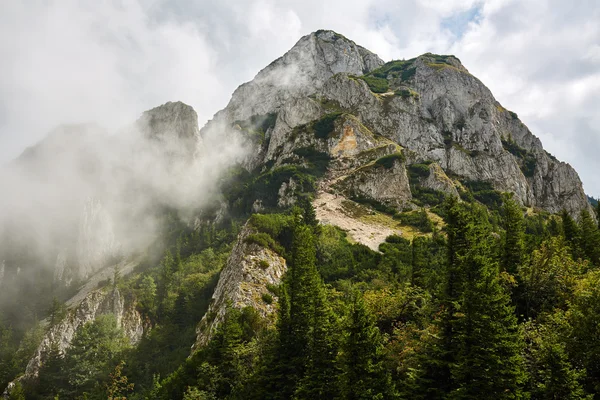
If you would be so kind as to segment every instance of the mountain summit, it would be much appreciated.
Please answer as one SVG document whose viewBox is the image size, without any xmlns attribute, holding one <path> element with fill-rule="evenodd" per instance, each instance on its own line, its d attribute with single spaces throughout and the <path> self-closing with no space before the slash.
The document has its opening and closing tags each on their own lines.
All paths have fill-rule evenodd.
<svg viewBox="0 0 600 400">
<path fill-rule="evenodd" d="M 348 196 L 364 197 L 377 202 L 386 196 L 373 186 L 381 177 L 380 173 L 360 177 L 361 185 L 356 185 L 357 173 L 364 174 L 363 167 L 374 161 L 373 155 L 384 156 L 389 155 L 379 147 L 385 144 L 392 153 L 402 154 L 402 161 L 390 180 L 399 184 L 402 174 L 403 189 L 396 188 L 394 193 L 401 192 L 407 206 L 415 203 L 424 205 L 413 192 L 425 184 L 428 189 L 454 194 L 472 187 L 489 199 L 492 192 L 512 192 L 522 205 L 555 213 L 565 208 L 574 217 L 589 206 L 578 175 L 570 165 L 561 162 L 544 150 L 540 141 L 520 120 L 517 114 L 506 109 L 495 99 L 489 89 L 466 69 L 456 57 L 428 53 L 412 59 L 392 61 L 384 64 L 379 57 L 341 35 L 331 31 L 318 31 L 302 38 L 291 50 L 258 73 L 253 80 L 240 86 L 233 94 L 231 101 L 203 130 L 210 130 L 216 121 L 229 126 L 248 127 L 248 121 L 267 120 L 272 122 L 264 127 L 264 140 L 255 145 L 254 158 L 247 161 L 250 169 L 264 164 L 280 166 L 294 162 L 307 163 L 307 158 L 298 155 L 298 150 L 309 148 L 327 154 L 334 161 L 332 165 L 353 163 L 354 169 L 329 168 L 329 178 L 343 179 L 340 185 Z M 436 175 L 409 182 L 404 177 L 414 164 L 427 164 Z M 324 126 L 325 120 L 331 129 L 314 133 L 314 126 Z"/>
</svg>

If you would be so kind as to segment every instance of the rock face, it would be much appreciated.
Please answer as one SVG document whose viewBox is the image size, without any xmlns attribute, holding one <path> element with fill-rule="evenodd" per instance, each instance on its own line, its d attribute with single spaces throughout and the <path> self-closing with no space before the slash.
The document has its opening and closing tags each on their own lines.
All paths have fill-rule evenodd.
<svg viewBox="0 0 600 400">
<path fill-rule="evenodd" d="M 198 115 L 192 107 L 179 101 L 175 102 L 169 102 L 154 108 L 143 113 L 137 123 L 147 136 L 151 138 L 163 141 L 176 141 L 184 144 L 193 143 L 197 140 L 199 131 L 198 128 Z"/>
<path fill-rule="evenodd" d="M 291 50 L 259 72 L 253 80 L 240 86 L 233 94 L 230 102 L 225 110 L 232 120 L 245 120 L 254 115 L 264 115 L 278 110 L 286 101 L 315 93 L 332 76 L 341 72 L 359 75 L 369 72 L 381 66 L 383 62 L 378 56 L 339 34 L 332 31 L 318 31 L 301 38 Z"/>
<path fill-rule="evenodd" d="M 43 359 L 53 343 L 57 343 L 62 352 L 67 350 L 78 328 L 88 322 L 92 321 L 98 316 L 104 314 L 114 314 L 117 320 L 118 325 L 132 344 L 136 344 L 141 338 L 148 325 L 136 309 L 134 302 L 125 300 L 117 289 L 98 289 L 91 292 L 77 304 L 68 310 L 67 314 L 63 320 L 49 328 L 32 359 L 28 363 L 24 376 L 19 379 L 29 379 L 37 377 Z"/>
<path fill-rule="evenodd" d="M 428 189 L 438 191 L 458 198 L 459 194 L 453 181 L 448 177 L 440 166 L 436 163 L 431 163 L 429 166 L 429 175 L 421 182 L 421 186 Z"/>
<path fill-rule="evenodd" d="M 208 310 L 197 328 L 197 339 L 194 347 L 206 345 L 224 318 L 228 305 L 240 309 L 249 306 L 255 308 L 263 317 L 272 318 L 275 310 L 276 296 L 269 292 L 266 285 L 279 285 L 287 267 L 285 259 L 272 250 L 253 242 L 249 238 L 255 231 L 248 222 L 240 233 L 226 265 L 222 271 Z"/>
<path fill-rule="evenodd" d="M 524 205 L 553 212 L 565 209 L 574 216 L 589 207 L 578 175 L 570 166 L 557 160 L 545 152 L 540 142 L 518 118 L 516 114 L 504 109 L 495 99 L 487 87 L 467 70 L 456 57 L 427 54 L 405 61 L 394 61 L 383 65 L 379 58 L 341 36 L 329 31 L 320 31 L 304 37 L 287 53 L 259 73 L 254 80 L 239 87 L 234 93 L 228 107 L 215 115 L 215 120 L 228 121 L 247 119 L 266 114 L 273 115 L 274 123 L 265 134 L 265 139 L 257 148 L 247 166 L 251 169 L 271 162 L 276 166 L 290 162 L 292 153 L 300 149 L 310 147 L 327 153 L 335 159 L 357 157 L 362 150 L 375 147 L 361 139 L 368 137 L 400 146 L 410 153 L 410 162 L 435 162 L 439 167 L 424 184 L 432 189 L 455 195 L 456 191 L 442 175 L 465 181 L 483 181 L 491 183 L 496 191 L 514 192 L 516 199 Z M 342 113 L 342 119 L 326 143 L 304 128 L 327 115 L 331 116 Z M 369 196 L 373 199 L 384 199 L 387 195 L 375 187 Z M 399 168 L 393 182 L 402 182 L 404 173 Z M 401 202 L 410 199 L 410 193 L 403 193 Z M 357 132 L 369 132 L 369 135 L 356 135 Z M 367 73 L 368 79 L 360 78 Z"/>
<path fill-rule="evenodd" d="M 406 207 L 410 207 L 411 194 L 409 182 L 405 166 L 401 161 L 392 161 L 390 166 L 385 166 L 374 163 L 368 165 L 360 168 L 355 171 L 348 177 L 342 180 L 338 185 L 345 194 L 351 198 L 365 198 L 376 201 L 390 207 L 400 210 Z"/>
</svg>

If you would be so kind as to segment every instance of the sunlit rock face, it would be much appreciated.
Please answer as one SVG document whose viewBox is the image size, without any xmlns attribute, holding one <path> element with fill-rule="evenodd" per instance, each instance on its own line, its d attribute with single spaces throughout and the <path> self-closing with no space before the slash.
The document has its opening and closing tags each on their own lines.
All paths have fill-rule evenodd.
<svg viewBox="0 0 600 400">
<path fill-rule="evenodd" d="M 229 306 L 240 309 L 247 307 L 252 307 L 268 320 L 274 321 L 277 297 L 267 289 L 269 285 L 278 286 L 287 268 L 285 259 L 271 249 L 250 241 L 247 238 L 256 231 L 248 222 L 240 233 L 226 265 L 222 270 L 208 310 L 197 328 L 197 338 L 194 347 L 197 348 L 208 343 L 222 321 Z"/>
</svg>

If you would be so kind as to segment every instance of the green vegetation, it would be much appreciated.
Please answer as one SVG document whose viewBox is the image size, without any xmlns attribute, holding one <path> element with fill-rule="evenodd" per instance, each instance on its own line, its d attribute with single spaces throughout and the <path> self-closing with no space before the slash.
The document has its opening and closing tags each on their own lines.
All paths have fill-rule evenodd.
<svg viewBox="0 0 600 400">
<path fill-rule="evenodd" d="M 440 205 L 446 199 L 446 194 L 436 190 L 422 187 L 420 183 L 422 179 L 429 177 L 430 173 L 430 162 L 418 163 L 409 165 L 407 169 L 413 201 L 417 205 L 422 207 L 427 206 L 434 207 Z"/>
<path fill-rule="evenodd" d="M 398 219 L 403 223 L 401 224 L 412 226 L 420 230 L 421 232 L 426 233 L 433 232 L 434 228 L 434 224 L 429 218 L 426 211 L 423 208 L 418 211 L 412 212 L 404 212 L 398 214 L 394 217 Z"/>
<path fill-rule="evenodd" d="M 360 79 L 366 82 L 372 92 L 377 93 L 385 93 L 390 90 L 389 83 L 389 79 L 398 78 L 405 82 L 409 80 L 416 74 L 416 67 L 414 67 L 414 59 L 403 61 L 398 60 L 389 62 L 369 73 L 355 78 Z M 405 98 L 412 96 L 416 97 L 419 95 L 411 90 L 403 89 L 394 93 Z"/>
<path fill-rule="evenodd" d="M 389 169 L 393 168 L 396 162 L 400 163 L 404 163 L 405 161 L 405 156 L 401 153 L 396 153 L 388 155 L 387 155 L 378 159 L 375 161 L 375 165 L 378 165 L 383 167 L 387 169 Z"/>
<path fill-rule="evenodd" d="M 389 91 L 389 85 L 387 79 L 371 75 L 364 75 L 357 78 L 366 82 L 372 92 L 377 93 L 385 93 Z"/>
<path fill-rule="evenodd" d="M 265 135 L 267 131 L 275 126 L 276 119 L 277 115 L 276 113 L 271 113 L 264 115 L 255 115 L 251 117 L 247 120 L 239 120 L 234 122 L 234 125 L 238 125 L 242 130 L 248 133 L 251 138 L 261 144 L 265 141 Z"/>
<path fill-rule="evenodd" d="M 102 399 L 111 396 L 132 399 L 241 399 L 376 398 L 479 399 L 484 392 L 487 398 L 545 398 L 586 399 L 597 394 L 600 381 L 597 316 L 600 312 L 599 227 L 585 212 L 575 221 L 565 212 L 560 219 L 545 214 L 527 215 L 509 195 L 502 195 L 497 210 L 486 209 L 483 205 L 449 199 L 442 206 L 445 224 L 434 230 L 425 209 L 399 214 L 399 218 L 434 233 L 409 240 L 400 236 L 391 236 L 374 251 L 362 245 L 348 243 L 345 232 L 336 227 L 317 225 L 310 207 L 296 208 L 285 214 L 254 214 L 248 222 L 256 232 L 248 237 L 274 248 L 287 259 L 289 269 L 280 286 L 269 285 L 256 301 L 272 305 L 279 298 L 277 321 L 273 326 L 252 308 L 229 308 L 211 341 L 188 357 L 197 324 L 208 307 L 217 276 L 239 228 L 207 225 L 196 232 L 173 223 L 165 240 L 169 245 L 158 262 L 137 275 L 123 278 L 116 273 L 107 291 L 118 289 L 124 298 L 137 299 L 138 308 L 153 325 L 135 348 L 128 343 L 112 315 L 103 316 L 78 328 L 71 348 L 62 354 L 55 343 L 44 358 L 38 382 L 26 382 L 13 393 L 21 399 L 85 398 Z M 7 355 L 11 329 L 0 328 L 0 367 L 13 362 Z M 464 183 L 471 196 L 491 190 L 488 183 Z M 421 179 L 428 170 L 423 163 L 412 166 L 412 179 Z M 29 353 L 20 356 L 26 361 L 40 337 L 32 334 Z M 63 312 L 57 303 L 49 309 L 58 318 Z"/>
<path fill-rule="evenodd" d="M 410 97 L 418 98 L 419 96 L 419 94 L 409 89 L 402 89 L 394 91 L 395 96 L 399 96 L 405 99 L 412 98 Z"/>
<path fill-rule="evenodd" d="M 482 181 L 466 181 L 462 181 L 462 183 L 468 190 L 468 192 L 460 192 L 461 198 L 466 201 L 472 201 L 475 199 L 493 210 L 499 209 L 502 203 L 501 193 L 495 190 L 490 182 Z"/>
<path fill-rule="evenodd" d="M 340 112 L 335 112 L 326 114 L 318 120 L 312 124 L 316 137 L 320 139 L 324 139 L 328 138 L 333 131 L 335 126 L 335 120 L 343 114 Z"/>
<path fill-rule="evenodd" d="M 507 139 L 502 139 L 503 148 L 508 151 L 516 157 L 519 161 L 520 167 L 523 173 L 527 177 L 533 177 L 537 163 L 537 160 L 534 154 L 524 149 L 519 146 L 510 137 Z"/>
</svg>

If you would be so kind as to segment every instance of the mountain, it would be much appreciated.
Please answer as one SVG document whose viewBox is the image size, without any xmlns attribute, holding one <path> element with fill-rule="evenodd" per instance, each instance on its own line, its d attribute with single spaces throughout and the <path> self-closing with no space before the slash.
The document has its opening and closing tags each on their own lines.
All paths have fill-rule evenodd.
<svg viewBox="0 0 600 400">
<path fill-rule="evenodd" d="M 557 213 L 565 210 L 560 223 L 576 218 L 582 226 L 594 214 L 575 169 L 546 152 L 538 138 L 453 56 L 427 53 L 413 59 L 384 62 L 375 54 L 333 31 L 321 30 L 301 38 L 294 47 L 235 90 L 228 105 L 200 130 L 193 107 L 172 101 L 143 113 L 136 122 L 112 136 L 96 126 L 64 126 L 25 152 L 10 166 L 5 208 L 18 211 L 2 216 L 0 303 L 5 318 L 27 327 L 33 323 L 20 314 L 25 307 L 45 317 L 37 340 L 21 341 L 20 360 L 11 362 L 10 391 L 21 383 L 39 398 L 51 393 L 38 393 L 47 373 L 43 365 L 55 351 L 71 361 L 72 343 L 79 344 L 78 332 L 111 313 L 129 346 L 119 357 L 128 357 L 128 374 L 136 381 L 136 395 L 157 398 L 182 398 L 184 387 L 216 387 L 232 369 L 214 360 L 244 359 L 249 366 L 270 349 L 262 340 L 281 327 L 281 307 L 303 295 L 290 284 L 300 259 L 308 260 L 300 284 L 322 303 L 306 301 L 311 311 L 330 301 L 338 312 L 358 288 L 372 308 L 380 295 L 382 304 L 375 317 L 363 317 L 371 341 L 380 333 L 396 335 L 407 319 L 423 328 L 417 335 L 435 328 L 433 322 L 444 270 L 447 241 L 442 233 L 450 222 L 444 200 L 454 197 L 476 217 L 485 209 L 488 235 L 479 239 L 496 247 L 494 258 L 504 251 L 500 241 L 509 236 L 505 191 L 512 194 L 524 234 L 527 225 L 529 253 L 544 251 L 543 238 L 562 234 L 571 247 L 563 249 L 566 264 L 579 257 L 595 264 L 594 246 L 583 245 L 557 226 Z M 52 388 L 68 396 L 87 390 L 104 393 L 91 376 L 75 383 L 54 382 Z M 66 301 L 64 313 L 47 312 L 53 296 Z M 299 250 L 298 236 L 314 240 L 310 250 Z M 349 318 L 344 312 L 335 317 L 323 317 L 322 326 Z M 416 315 L 397 315 L 389 310 L 406 306 Z M 209 382 L 185 381 L 199 370 Z M 101 365 L 105 381 L 116 359 Z M 357 313 L 367 312 L 356 298 L 352 306 Z M 35 301 L 22 293 L 27 289 L 37 294 Z M 512 269 L 508 282 L 522 277 Z M 428 267 L 416 265 L 419 253 Z M 428 315 L 415 323 L 419 311 Z M 394 336 L 397 343 L 410 339 Z M 311 250 L 317 265 L 311 266 Z"/>
</svg>

